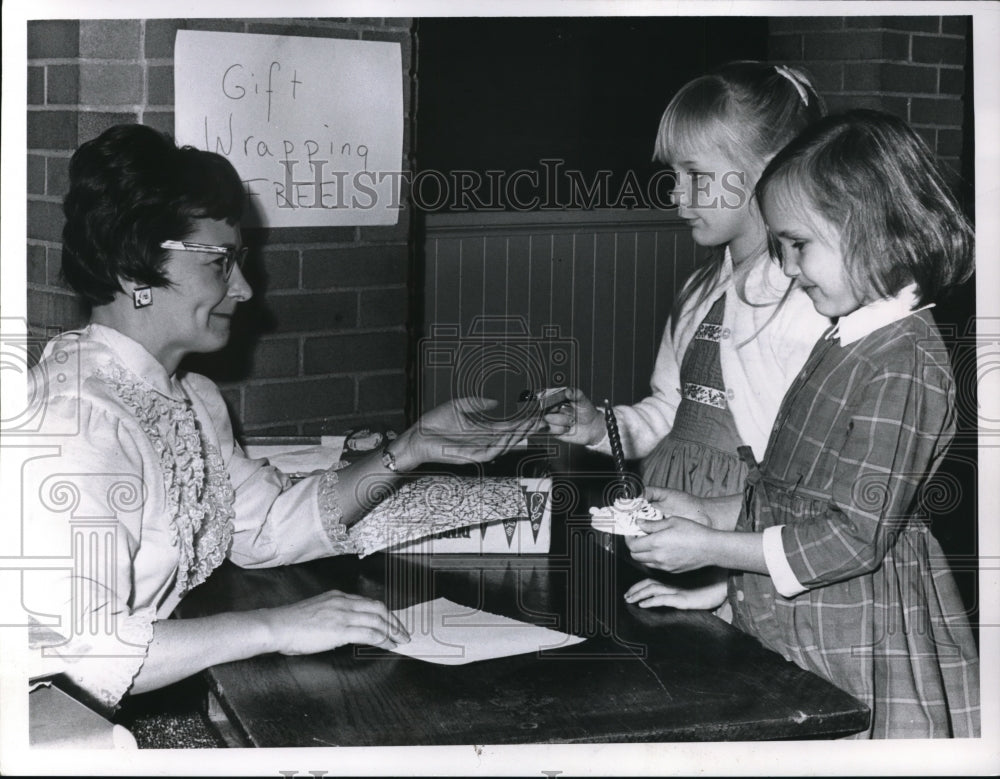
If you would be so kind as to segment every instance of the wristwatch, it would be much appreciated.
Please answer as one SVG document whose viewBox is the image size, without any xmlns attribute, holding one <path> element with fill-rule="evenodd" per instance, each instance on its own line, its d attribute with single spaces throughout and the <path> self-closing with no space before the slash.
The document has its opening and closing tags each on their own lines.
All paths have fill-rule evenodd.
<svg viewBox="0 0 1000 779">
<path fill-rule="evenodd" d="M 383 449 L 381 455 L 381 461 L 383 466 L 391 472 L 397 472 L 397 465 L 395 457 L 388 447 L 387 444 Z"/>
</svg>

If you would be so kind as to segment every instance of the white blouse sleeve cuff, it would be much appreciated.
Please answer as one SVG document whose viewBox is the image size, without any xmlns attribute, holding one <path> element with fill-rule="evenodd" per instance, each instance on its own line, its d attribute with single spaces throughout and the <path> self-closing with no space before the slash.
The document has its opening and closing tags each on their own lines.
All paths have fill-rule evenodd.
<svg viewBox="0 0 1000 779">
<path fill-rule="evenodd" d="M 800 583 L 788 562 L 784 551 L 781 534 L 784 525 L 766 528 L 763 532 L 763 549 L 766 567 L 776 590 L 784 597 L 791 598 L 805 591 L 805 587 Z"/>
<path fill-rule="evenodd" d="M 318 500 L 322 525 L 335 554 L 344 554 L 351 553 L 356 551 L 353 540 L 348 536 L 348 529 L 343 523 L 343 518 L 338 489 L 339 477 L 336 471 L 345 464 L 341 462 L 336 464 L 321 475 L 318 493 Z"/>
<path fill-rule="evenodd" d="M 78 687 L 92 697 L 92 702 L 110 714 L 117 709 L 144 663 L 153 637 L 153 625 L 157 618 L 153 606 L 130 613 L 116 614 L 114 634 L 84 635 L 71 638 L 69 642 L 48 649 L 47 653 L 59 658 L 62 672 Z"/>
</svg>

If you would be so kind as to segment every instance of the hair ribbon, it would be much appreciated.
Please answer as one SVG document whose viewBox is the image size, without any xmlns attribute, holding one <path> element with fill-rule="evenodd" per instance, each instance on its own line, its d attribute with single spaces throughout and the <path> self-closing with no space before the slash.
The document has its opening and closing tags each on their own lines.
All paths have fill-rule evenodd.
<svg viewBox="0 0 1000 779">
<path fill-rule="evenodd" d="M 783 65 L 774 65 L 776 72 L 788 80 L 794 87 L 798 93 L 804 105 L 808 106 L 809 101 L 807 92 L 800 79 L 787 67 Z"/>
</svg>

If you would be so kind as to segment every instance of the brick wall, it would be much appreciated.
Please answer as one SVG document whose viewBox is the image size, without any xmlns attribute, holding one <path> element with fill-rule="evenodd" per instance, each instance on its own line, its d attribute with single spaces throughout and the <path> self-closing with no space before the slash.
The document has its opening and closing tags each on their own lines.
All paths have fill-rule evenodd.
<svg viewBox="0 0 1000 779">
<path fill-rule="evenodd" d="M 963 99 L 968 85 L 966 68 L 970 20 L 963 16 L 866 16 L 862 17 L 806 17 L 771 19 L 769 25 L 769 56 L 773 61 L 804 65 L 812 75 L 831 112 L 854 107 L 880 108 L 904 118 L 916 129 L 954 175 L 962 172 L 964 108 Z"/>
<path fill-rule="evenodd" d="M 364 422 L 402 429 L 408 380 L 410 282 L 413 271 L 410 220 L 411 209 L 404 209 L 396 227 L 287 228 L 245 232 L 245 241 L 255 249 L 246 273 L 256 293 L 234 330 L 233 343 L 221 354 L 192 361 L 191 367 L 216 378 L 245 434 L 306 434 L 341 433 Z M 82 324 L 88 316 L 60 279 L 61 200 L 66 190 L 68 159 L 77 146 L 115 123 L 138 122 L 173 133 L 173 46 L 177 29 L 190 29 L 401 42 L 405 122 L 402 170 L 409 170 L 412 127 L 412 20 L 371 18 L 336 20 L 140 19 L 32 21 L 28 25 L 28 270 L 27 311 L 31 330 L 47 335 Z"/>
</svg>

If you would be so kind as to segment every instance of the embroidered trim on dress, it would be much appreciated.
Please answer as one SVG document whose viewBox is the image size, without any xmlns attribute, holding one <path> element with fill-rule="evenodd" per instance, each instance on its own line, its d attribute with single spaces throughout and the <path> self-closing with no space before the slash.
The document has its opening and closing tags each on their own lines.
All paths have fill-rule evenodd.
<svg viewBox="0 0 1000 779">
<path fill-rule="evenodd" d="M 166 397 L 152 390 L 141 380 L 122 366 L 112 363 L 95 374 L 108 385 L 135 417 L 159 458 L 170 516 L 171 543 L 179 548 L 177 581 L 178 593 L 182 595 L 205 580 L 225 558 L 232 540 L 235 494 L 219 451 L 203 438 L 190 403 Z"/>
<path fill-rule="evenodd" d="M 682 396 L 688 400 L 721 409 L 727 408 L 727 402 L 725 393 L 718 389 L 693 383 L 684 383 L 682 390 Z"/>
<path fill-rule="evenodd" d="M 702 322 L 698 327 L 695 332 L 693 339 L 698 340 L 702 340 L 717 343 L 721 340 L 722 329 L 722 325 Z"/>
<path fill-rule="evenodd" d="M 348 536 L 348 530 L 342 521 L 342 513 L 337 486 L 339 482 L 337 471 L 348 463 L 340 461 L 323 473 L 321 477 L 318 493 L 318 501 L 323 529 L 334 546 L 348 550 L 353 550 L 354 546 L 353 542 Z"/>
</svg>

